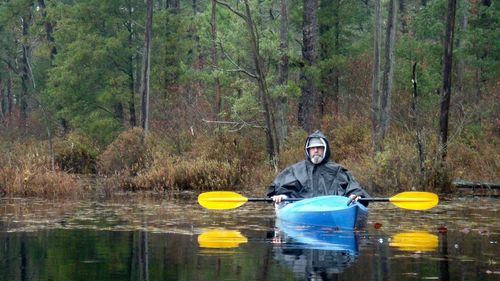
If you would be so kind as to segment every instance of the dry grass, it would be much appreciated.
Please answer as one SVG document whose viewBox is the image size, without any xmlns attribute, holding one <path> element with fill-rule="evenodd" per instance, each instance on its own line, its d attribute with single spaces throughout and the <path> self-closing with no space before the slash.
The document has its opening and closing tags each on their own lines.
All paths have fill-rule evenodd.
<svg viewBox="0 0 500 281">
<path fill-rule="evenodd" d="M 29 142 L 15 145 L 12 150 L 3 155 L 3 161 L 4 165 L 0 168 L 0 185 L 7 195 L 26 196 L 54 197 L 78 193 L 79 191 L 78 185 L 76 180 L 73 176 L 61 171 L 52 171 L 49 167 L 50 160 L 46 151 L 40 143 L 34 142 Z"/>
<path fill-rule="evenodd" d="M 258 130 L 235 133 L 222 133 L 218 135 L 201 135 L 185 137 L 182 145 L 187 151 L 179 151 L 178 144 L 173 144 L 168 136 L 151 133 L 144 142 L 141 129 L 132 129 L 121 134 L 98 158 L 102 172 L 108 174 L 106 184 L 96 189 L 110 194 L 124 190 L 137 191 L 155 191 L 159 192 L 179 190 L 205 191 L 210 190 L 240 190 L 250 194 L 261 195 L 265 193 L 266 188 L 281 169 L 304 158 L 303 143 L 307 133 L 300 129 L 291 129 L 287 143 L 282 144 L 279 167 L 276 171 L 267 160 L 263 132 Z M 403 190 L 433 190 L 436 179 L 435 165 L 436 153 L 434 136 L 427 135 L 425 171 L 422 175 L 418 170 L 418 161 L 413 134 L 396 127 L 391 127 L 391 133 L 385 141 L 385 151 L 372 158 L 370 123 L 362 118 L 353 117 L 349 119 L 337 119 L 326 122 L 330 124 L 324 132 L 330 140 L 333 160 L 346 166 L 369 191 L 382 194 Z M 85 193 L 88 188 L 80 185 L 74 175 L 58 170 L 52 172 L 46 143 L 39 141 L 12 142 L 0 139 L 0 187 L 10 195 L 50 197 Z M 498 151 L 498 129 L 493 125 L 477 135 L 468 134 L 463 137 L 457 137 L 450 143 L 448 156 L 449 180 L 459 179 L 496 182 L 500 181 L 499 175 L 500 155 Z M 63 148 L 74 142 L 73 150 L 60 149 L 68 155 L 89 155 L 79 153 L 80 149 L 74 149 L 76 145 L 75 138 L 67 138 Z M 89 157 L 72 157 L 72 163 L 79 163 Z"/>
</svg>

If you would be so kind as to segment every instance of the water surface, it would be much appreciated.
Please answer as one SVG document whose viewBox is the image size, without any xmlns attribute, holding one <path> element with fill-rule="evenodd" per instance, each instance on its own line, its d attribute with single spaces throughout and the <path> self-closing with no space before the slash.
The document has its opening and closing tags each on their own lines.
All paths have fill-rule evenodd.
<svg viewBox="0 0 500 281">
<path fill-rule="evenodd" d="M 498 216 L 498 198 L 454 198 L 441 202 L 436 208 L 426 211 L 408 211 L 383 203 L 371 204 L 367 229 L 354 232 L 341 232 L 324 229 L 290 229 L 276 224 L 272 207 L 266 203 L 249 203 L 235 210 L 209 211 L 198 206 L 194 195 L 165 198 L 138 195 L 122 195 L 112 199 L 50 200 L 11 198 L 0 200 L 0 280 L 108 280 L 287 280 L 500 280 L 499 260 L 500 220 Z"/>
</svg>

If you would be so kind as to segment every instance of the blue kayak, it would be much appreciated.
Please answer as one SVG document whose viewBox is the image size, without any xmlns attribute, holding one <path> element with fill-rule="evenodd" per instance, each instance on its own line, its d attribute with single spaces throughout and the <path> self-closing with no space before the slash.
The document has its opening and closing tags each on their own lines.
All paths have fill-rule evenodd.
<svg viewBox="0 0 500 281">
<path fill-rule="evenodd" d="M 342 196 L 319 196 L 289 203 L 276 209 L 277 219 L 293 224 L 309 226 L 319 226 L 330 227 L 336 229 L 350 230 L 363 228 L 366 223 L 368 213 L 368 209 L 359 203 L 354 203 L 348 206 L 349 198 Z"/>
</svg>

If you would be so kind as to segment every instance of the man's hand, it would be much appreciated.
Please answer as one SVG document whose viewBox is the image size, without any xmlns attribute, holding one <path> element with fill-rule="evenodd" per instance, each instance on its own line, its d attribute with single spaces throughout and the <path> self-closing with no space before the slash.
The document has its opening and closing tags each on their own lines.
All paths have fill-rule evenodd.
<svg viewBox="0 0 500 281">
<path fill-rule="evenodd" d="M 275 195 L 271 197 L 274 203 L 276 204 L 280 203 L 285 199 L 289 197 L 285 195 L 284 195 Z"/>
<path fill-rule="evenodd" d="M 347 206 L 351 205 L 353 202 L 357 202 L 361 197 L 357 195 L 353 194 L 352 194 L 348 196 L 349 200 L 347 204 Z"/>
<path fill-rule="evenodd" d="M 353 194 L 349 195 L 349 198 L 351 202 L 357 202 L 361 197 L 357 195 Z"/>
</svg>

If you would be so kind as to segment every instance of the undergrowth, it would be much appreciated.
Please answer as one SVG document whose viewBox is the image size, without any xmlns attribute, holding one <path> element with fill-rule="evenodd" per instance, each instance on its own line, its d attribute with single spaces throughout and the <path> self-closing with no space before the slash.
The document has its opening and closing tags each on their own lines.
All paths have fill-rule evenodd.
<svg viewBox="0 0 500 281">
<path fill-rule="evenodd" d="M 76 134 L 54 140 L 54 155 L 50 155 L 47 142 L 32 139 L 15 142 L 0 137 L 0 189 L 10 195 L 51 197 L 63 195 L 85 193 L 78 181 L 78 174 L 95 173 L 105 178 L 104 192 L 109 193 L 120 191 L 153 191 L 157 192 L 176 191 L 240 190 L 245 193 L 263 195 L 266 188 L 281 169 L 304 158 L 304 141 L 308 133 L 300 129 L 290 128 L 288 139 L 281 146 L 279 164 L 275 168 L 267 159 L 263 131 L 257 129 L 237 132 L 201 133 L 196 135 L 185 133 L 182 145 L 172 140 L 170 136 L 153 131 L 145 138 L 142 129 L 134 128 L 122 133 L 107 147 L 98 147 L 91 141 Z M 371 148 L 371 128 L 369 122 L 361 118 L 327 120 L 324 132 L 329 139 L 331 148 L 331 159 L 347 167 L 367 190 L 375 194 L 384 194 L 405 190 L 434 190 L 439 173 L 436 163 L 436 141 L 434 135 L 426 135 L 424 141 L 424 163 L 419 162 L 413 132 L 394 126 L 384 144 L 384 151 L 374 154 Z M 482 129 L 481 133 L 469 133 L 455 136 L 449 144 L 448 151 L 447 180 L 460 179 L 495 182 L 499 182 L 498 168 L 500 164 L 498 149 L 498 128 L 494 125 Z M 52 156 L 56 165 L 52 166 Z"/>
</svg>

